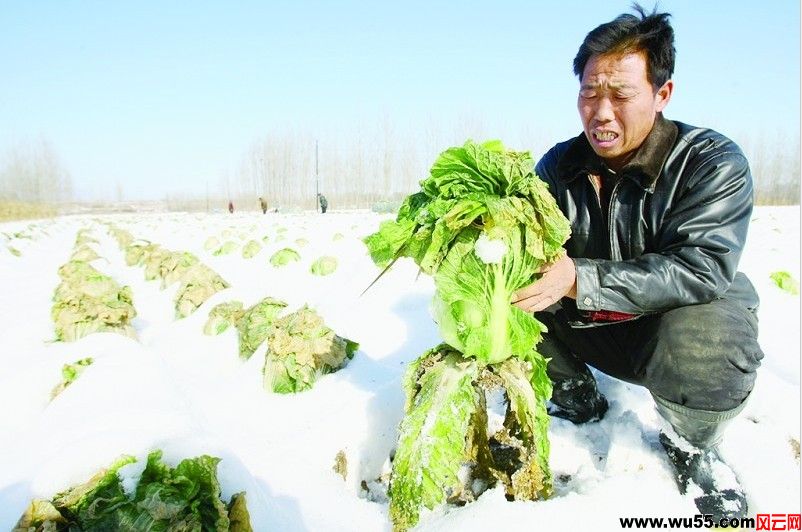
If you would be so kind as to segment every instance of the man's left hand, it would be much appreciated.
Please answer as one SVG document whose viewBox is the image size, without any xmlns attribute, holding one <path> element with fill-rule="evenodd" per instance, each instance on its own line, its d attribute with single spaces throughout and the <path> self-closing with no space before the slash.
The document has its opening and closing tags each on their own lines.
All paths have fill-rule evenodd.
<svg viewBox="0 0 802 532">
<path fill-rule="evenodd" d="M 534 312 L 542 310 L 557 302 L 564 297 L 576 298 L 576 270 L 573 260 L 565 255 L 553 263 L 545 265 L 540 271 L 543 275 L 535 282 L 527 287 L 521 288 L 513 295 L 512 304 L 526 312 Z"/>
</svg>

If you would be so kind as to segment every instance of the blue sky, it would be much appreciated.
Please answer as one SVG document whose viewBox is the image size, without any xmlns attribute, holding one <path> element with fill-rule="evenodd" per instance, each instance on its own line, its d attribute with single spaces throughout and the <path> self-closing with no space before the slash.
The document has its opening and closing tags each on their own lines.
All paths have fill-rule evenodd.
<svg viewBox="0 0 802 532">
<path fill-rule="evenodd" d="M 552 144 L 580 132 L 575 103 L 577 84 L 570 65 L 582 38 L 591 28 L 629 10 L 630 1 L 428 2 L 86 2 L 64 1 L 0 2 L 0 156 L 17 143 L 45 136 L 53 144 L 83 198 L 110 195 L 119 181 L 130 196 L 155 199 L 174 192 L 200 193 L 238 163 L 250 143 L 269 132 L 290 129 L 329 135 L 351 135 L 366 121 L 384 119 L 404 124 L 413 131 L 425 121 L 448 124 L 467 114 L 488 119 L 503 140 L 507 128 L 529 126 Z M 671 12 L 676 35 L 675 95 L 665 114 L 670 118 L 715 128 L 737 140 L 750 135 L 799 135 L 800 91 L 799 2 L 788 0 L 760 3 L 746 0 L 719 1 L 663 0 L 661 10 Z"/>
</svg>

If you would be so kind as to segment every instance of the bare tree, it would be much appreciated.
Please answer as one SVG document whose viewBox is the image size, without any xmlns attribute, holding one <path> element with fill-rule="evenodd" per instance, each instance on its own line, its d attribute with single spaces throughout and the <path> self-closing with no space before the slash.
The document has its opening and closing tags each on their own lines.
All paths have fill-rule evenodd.
<svg viewBox="0 0 802 532">
<path fill-rule="evenodd" d="M 8 149 L 0 164 L 0 199 L 37 203 L 56 203 L 69 200 L 72 196 L 72 181 L 70 175 L 62 165 L 56 152 L 49 140 L 42 138 L 34 142 L 19 143 Z"/>
</svg>

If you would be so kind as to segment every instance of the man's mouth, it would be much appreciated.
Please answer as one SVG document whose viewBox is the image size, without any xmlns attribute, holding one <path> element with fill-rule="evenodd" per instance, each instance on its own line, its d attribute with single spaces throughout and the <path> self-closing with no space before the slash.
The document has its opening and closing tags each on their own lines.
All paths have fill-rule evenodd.
<svg viewBox="0 0 802 532">
<path fill-rule="evenodd" d="M 607 142 L 615 140 L 618 136 L 618 134 L 614 132 L 610 131 L 601 131 L 597 130 L 592 133 L 595 140 L 602 142 Z"/>
</svg>

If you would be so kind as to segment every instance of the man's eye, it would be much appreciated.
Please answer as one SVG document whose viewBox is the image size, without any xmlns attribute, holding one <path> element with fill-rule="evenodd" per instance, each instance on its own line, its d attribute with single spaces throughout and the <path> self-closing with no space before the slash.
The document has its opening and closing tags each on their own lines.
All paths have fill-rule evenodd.
<svg viewBox="0 0 802 532">
<path fill-rule="evenodd" d="M 585 90 L 581 91 L 580 92 L 580 97 L 584 99 L 590 99 L 595 97 L 596 95 L 595 91 Z"/>
<path fill-rule="evenodd" d="M 620 101 L 624 101 L 628 100 L 632 98 L 632 95 L 630 94 L 616 94 L 615 97 L 615 99 Z"/>
</svg>

